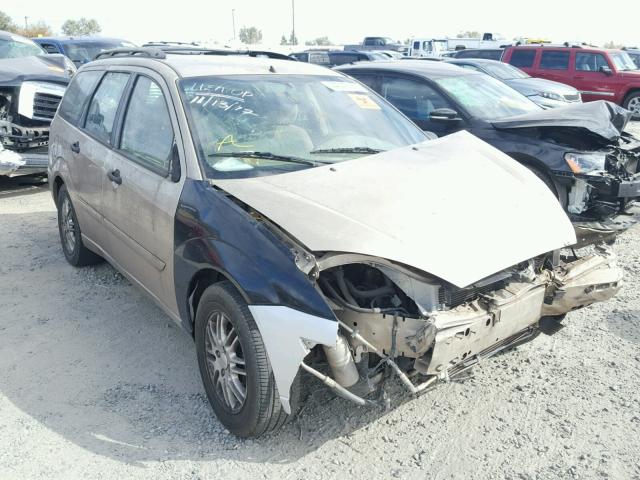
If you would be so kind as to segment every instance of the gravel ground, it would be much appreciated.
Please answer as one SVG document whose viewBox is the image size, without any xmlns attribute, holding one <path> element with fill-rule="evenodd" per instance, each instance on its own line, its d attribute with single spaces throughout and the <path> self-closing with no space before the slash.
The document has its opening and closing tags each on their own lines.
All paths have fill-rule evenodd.
<svg viewBox="0 0 640 480">
<path fill-rule="evenodd" d="M 0 178 L 0 479 L 85 478 L 108 479 L 135 478 L 223 479 L 281 478 L 403 478 L 552 479 L 585 478 L 640 479 L 640 227 L 620 237 L 615 247 L 627 272 L 626 286 L 615 300 L 570 313 L 562 330 L 483 362 L 467 378 L 446 384 L 414 400 L 407 400 L 398 384 L 391 387 L 394 406 L 390 411 L 360 408 L 333 396 L 315 383 L 301 417 L 277 433 L 257 440 L 241 441 L 226 432 L 211 413 L 199 379 L 193 341 L 170 321 L 154 304 L 106 264 L 78 270 L 68 266 L 60 250 L 53 203 L 47 189 Z"/>
</svg>

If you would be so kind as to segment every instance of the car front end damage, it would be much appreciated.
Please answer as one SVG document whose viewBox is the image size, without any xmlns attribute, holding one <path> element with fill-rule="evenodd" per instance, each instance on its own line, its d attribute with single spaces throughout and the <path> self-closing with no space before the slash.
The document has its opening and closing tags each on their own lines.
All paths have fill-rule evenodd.
<svg viewBox="0 0 640 480">
<path fill-rule="evenodd" d="M 606 240 L 618 233 L 626 230 L 640 219 L 640 141 L 623 132 L 617 145 L 593 151 L 569 152 L 564 155 L 566 161 L 573 174 L 569 183 L 567 199 L 567 209 L 577 231 L 582 243 L 592 243 L 598 240 Z"/>
<path fill-rule="evenodd" d="M 640 141 L 624 130 L 631 117 L 630 112 L 610 102 L 598 101 L 582 104 L 578 103 L 552 110 L 544 110 L 491 122 L 496 129 L 520 133 L 530 139 L 538 139 L 554 145 L 553 158 L 549 158 L 549 166 L 558 184 L 566 190 L 566 209 L 576 229 L 580 245 L 613 240 L 616 234 L 624 231 L 637 222 L 640 192 Z M 564 205 L 564 192 L 558 192 Z"/>
<path fill-rule="evenodd" d="M 549 189 L 529 170 L 497 150 L 464 131 L 447 137 L 346 162 L 280 175 L 211 182 L 225 192 L 255 220 L 275 235 L 335 318 L 310 315 L 291 305 L 249 305 L 263 338 L 284 409 L 289 412 L 290 388 L 301 367 L 340 395 L 362 405 L 379 403 L 387 377 L 397 376 L 410 393 L 417 394 L 508 347 L 533 339 L 541 331 L 550 331 L 554 322 L 569 311 L 612 298 L 622 286 L 622 273 L 612 252 L 606 246 L 590 247 L 591 252 L 579 257 L 570 247 L 577 241 L 573 226 Z M 355 181 L 359 186 L 358 202 L 348 201 Z M 493 188 L 475 180 L 481 176 L 501 187 Z"/>
<path fill-rule="evenodd" d="M 369 258 L 351 254 L 326 254 L 318 259 L 317 264 L 311 272 L 338 319 L 339 329 L 334 343 L 321 346 L 331 371 L 327 375 L 305 362 L 300 365 L 342 396 L 361 404 L 372 403 L 364 397 L 384 385 L 384 380 L 391 374 L 397 375 L 410 393 L 417 394 L 439 381 L 443 381 L 468 369 L 479 362 L 511 346 L 531 340 L 545 327 L 541 319 L 560 316 L 573 310 L 612 298 L 622 286 L 622 269 L 616 265 L 615 254 L 602 246 L 596 251 L 580 258 L 549 255 L 539 257 L 505 270 L 465 288 L 458 288 L 445 281 L 383 259 Z"/>
<path fill-rule="evenodd" d="M 65 86 L 61 84 L 41 81 L 25 81 L 10 85 L 0 85 L 0 175 L 15 176 L 33 174 L 45 174 L 47 167 L 47 152 L 49 136 L 49 126 L 65 91 Z"/>
</svg>

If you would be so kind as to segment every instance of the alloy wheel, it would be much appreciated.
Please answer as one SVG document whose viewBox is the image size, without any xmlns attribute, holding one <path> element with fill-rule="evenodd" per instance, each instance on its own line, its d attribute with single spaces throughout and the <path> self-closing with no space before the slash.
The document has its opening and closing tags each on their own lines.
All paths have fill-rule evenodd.
<svg viewBox="0 0 640 480">
<path fill-rule="evenodd" d="M 64 198 L 62 209 L 62 232 L 66 250 L 71 254 L 75 250 L 77 238 L 77 229 L 72 210 L 71 204 L 69 198 Z"/>
<path fill-rule="evenodd" d="M 245 402 L 247 393 L 247 381 L 246 366 L 238 332 L 226 314 L 220 311 L 214 311 L 209 317 L 206 327 L 205 343 L 207 370 L 219 398 L 232 413 L 240 412 Z"/>
</svg>

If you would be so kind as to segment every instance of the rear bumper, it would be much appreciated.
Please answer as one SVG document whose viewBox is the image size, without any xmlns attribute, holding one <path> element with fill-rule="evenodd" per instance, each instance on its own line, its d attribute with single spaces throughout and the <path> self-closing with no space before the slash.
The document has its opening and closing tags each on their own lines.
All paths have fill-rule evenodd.
<svg viewBox="0 0 640 480">
<path fill-rule="evenodd" d="M 47 174 L 48 155 L 45 153 L 16 152 L 4 149 L 0 149 L 0 175 L 11 177 L 38 174 Z"/>
</svg>

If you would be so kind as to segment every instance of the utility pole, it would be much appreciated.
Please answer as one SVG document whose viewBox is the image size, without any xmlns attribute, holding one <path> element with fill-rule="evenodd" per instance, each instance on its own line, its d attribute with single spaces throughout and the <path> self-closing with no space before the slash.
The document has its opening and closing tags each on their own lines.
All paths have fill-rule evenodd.
<svg viewBox="0 0 640 480">
<path fill-rule="evenodd" d="M 295 0 L 292 0 L 292 45 L 295 41 L 295 44 L 297 44 L 297 41 L 295 33 Z"/>
<path fill-rule="evenodd" d="M 237 39 L 236 38 L 235 18 L 235 9 L 232 9 L 232 20 L 233 36 L 233 40 Z"/>
<path fill-rule="evenodd" d="M 25 34 L 27 34 L 28 26 L 28 18 L 30 17 L 26 16 L 24 17 L 25 21 Z"/>
</svg>

